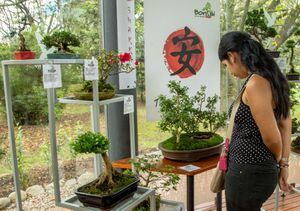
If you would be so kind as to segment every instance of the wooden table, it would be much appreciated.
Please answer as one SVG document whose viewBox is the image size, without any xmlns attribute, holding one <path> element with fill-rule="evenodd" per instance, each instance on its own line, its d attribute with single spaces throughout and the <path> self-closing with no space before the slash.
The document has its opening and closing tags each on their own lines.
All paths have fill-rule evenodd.
<svg viewBox="0 0 300 211">
<path fill-rule="evenodd" d="M 183 162 L 175 161 L 163 158 L 158 162 L 156 168 L 152 170 L 154 171 L 161 172 L 168 172 L 177 174 L 182 175 L 186 175 L 187 179 L 187 211 L 194 211 L 194 176 L 203 172 L 207 171 L 216 167 L 219 159 L 219 155 L 215 155 L 217 156 L 213 156 L 206 158 L 200 159 L 199 161 L 193 162 Z M 131 169 L 130 158 L 126 158 L 113 162 L 113 167 L 116 168 L 127 169 Z M 187 165 L 193 165 L 199 167 L 200 169 L 190 172 L 180 169 L 178 168 Z M 217 197 L 217 210 L 220 210 L 222 202 L 222 194 L 218 192 Z M 166 166 L 172 166 L 175 168 L 170 171 L 167 170 Z"/>
</svg>

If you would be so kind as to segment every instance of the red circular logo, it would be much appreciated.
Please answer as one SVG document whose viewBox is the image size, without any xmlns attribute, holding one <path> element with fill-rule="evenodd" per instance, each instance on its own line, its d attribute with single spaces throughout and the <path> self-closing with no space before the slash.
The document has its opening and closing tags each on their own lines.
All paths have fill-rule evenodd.
<svg viewBox="0 0 300 211">
<path fill-rule="evenodd" d="M 187 78 L 192 76 L 196 74 L 200 69 L 203 63 L 205 55 L 204 47 L 202 39 L 196 33 L 192 31 L 187 27 L 183 29 L 177 30 L 169 35 L 165 43 L 163 52 L 165 60 L 165 63 L 168 69 L 172 76 L 177 75 L 181 78 Z"/>
</svg>

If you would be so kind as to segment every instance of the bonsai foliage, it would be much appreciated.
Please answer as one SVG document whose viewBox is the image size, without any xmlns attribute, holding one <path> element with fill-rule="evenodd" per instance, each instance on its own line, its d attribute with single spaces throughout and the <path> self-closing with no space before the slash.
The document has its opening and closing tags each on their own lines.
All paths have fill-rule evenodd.
<svg viewBox="0 0 300 211">
<path fill-rule="evenodd" d="M 210 132 L 214 133 L 220 128 L 225 126 L 225 124 L 227 117 L 226 113 L 220 113 L 216 111 L 216 104 L 218 100 L 219 97 L 216 95 L 215 96 L 207 98 L 206 110 L 202 112 L 204 112 L 203 124 L 204 128 L 208 129 Z"/>
<path fill-rule="evenodd" d="M 290 39 L 286 41 L 285 46 L 287 49 L 289 53 L 289 61 L 290 69 L 289 73 L 297 73 L 297 71 L 295 71 L 295 67 L 293 62 L 295 58 L 295 51 L 294 51 L 297 45 L 299 45 L 299 39 L 296 41 L 292 40 L 294 39 Z M 300 29 L 299 29 L 294 33 L 295 37 L 299 37 L 300 35 Z"/>
<path fill-rule="evenodd" d="M 191 97 L 188 94 L 188 87 L 184 86 L 181 86 L 180 82 L 170 81 L 168 87 L 170 90 L 171 97 L 169 98 L 163 94 L 158 97 L 158 102 L 160 107 L 161 119 L 159 123 L 159 127 L 162 131 L 166 131 L 171 132 L 172 135 L 176 137 L 176 143 L 180 143 L 180 138 L 183 133 L 191 134 L 199 132 L 199 127 L 202 126 L 210 132 L 214 133 L 221 127 L 225 126 L 226 117 L 226 113 L 221 113 L 216 111 L 216 104 L 219 97 L 216 95 L 212 97 L 206 97 L 205 91 L 207 87 L 202 86 L 195 96 Z M 205 109 L 203 109 L 205 101 L 206 103 Z"/>
<path fill-rule="evenodd" d="M 170 81 L 168 85 L 169 91 L 170 89 L 171 98 L 167 98 L 167 96 L 163 95 L 158 96 L 158 101 L 160 108 L 161 118 L 161 122 L 160 120 L 159 125 L 160 130 L 165 131 L 169 131 L 172 135 L 176 137 L 176 143 L 179 143 L 180 139 L 180 135 L 185 132 L 186 133 L 191 133 L 197 130 L 198 128 L 197 122 L 197 118 L 193 118 L 194 110 L 193 105 L 194 105 L 193 101 L 188 95 L 188 88 L 184 86 L 183 88 L 180 84 L 180 82 Z"/>
<path fill-rule="evenodd" d="M 134 160 L 130 160 L 133 165 L 138 176 L 140 177 L 141 181 L 141 185 L 145 187 L 152 188 L 156 190 L 162 191 L 177 190 L 176 187 L 179 182 L 180 178 L 176 174 L 170 173 L 158 172 L 150 171 L 155 168 L 157 164 L 160 160 L 161 159 L 161 155 L 155 154 L 151 154 L 149 155 L 145 155 L 138 157 Z M 171 166 L 166 166 L 165 172 L 171 171 L 170 172 L 175 168 Z"/>
<path fill-rule="evenodd" d="M 26 28 L 26 27 L 31 25 L 29 21 L 28 20 L 29 16 L 24 14 L 17 22 L 17 23 L 14 27 L 10 28 L 10 33 L 9 31 L 8 37 L 12 38 L 16 35 L 18 35 L 19 39 L 19 51 L 29 51 L 28 47 L 27 49 L 25 38 L 23 34 L 22 33 Z"/>
<path fill-rule="evenodd" d="M 112 90 L 114 89 L 111 85 L 106 82 L 109 76 L 115 74 L 123 73 L 128 73 L 134 70 L 136 65 L 138 64 L 136 60 L 133 65 L 133 63 L 132 58 L 130 53 L 124 53 L 118 54 L 118 52 L 114 51 L 109 51 L 109 52 L 104 49 L 102 49 L 99 56 L 98 55 L 98 60 L 99 82 L 99 91 L 103 91 Z M 88 92 L 92 92 L 92 82 L 90 81 L 85 81 L 84 83 L 83 90 Z"/>
<path fill-rule="evenodd" d="M 123 72 L 129 73 L 129 72 L 133 71 L 135 67 L 132 64 L 132 58 L 130 53 L 124 53 L 118 54 L 118 52 L 114 51 L 109 51 L 109 52 L 104 49 L 102 49 L 98 58 L 99 77 L 99 81 L 106 82 L 106 81 L 111 74 L 117 74 Z"/>
<path fill-rule="evenodd" d="M 109 148 L 109 141 L 106 137 L 99 133 L 86 132 L 86 133 L 79 135 L 75 140 L 70 143 L 71 148 L 73 149 L 75 153 L 88 153 L 101 154 L 105 164 L 105 172 L 101 175 L 100 176 L 98 181 L 95 187 L 99 187 L 103 182 L 107 181 L 109 187 L 113 187 L 114 186 L 113 175 L 117 173 L 113 168 L 109 158 L 107 152 Z"/>
<path fill-rule="evenodd" d="M 263 43 L 264 40 L 268 38 L 274 38 L 277 34 L 275 28 L 267 26 L 267 19 L 265 18 L 263 9 L 258 9 L 247 12 L 247 16 L 245 22 L 245 30 L 251 34 L 261 43 Z"/>
<path fill-rule="evenodd" d="M 51 48 L 53 46 L 58 48 L 58 52 L 67 53 L 73 53 L 73 52 L 69 47 L 69 46 L 73 46 L 76 47 L 80 46 L 80 42 L 78 38 L 73 34 L 69 32 L 65 31 L 57 31 L 52 34 L 53 35 L 48 35 L 44 37 L 42 41 L 46 46 L 47 48 Z"/>
<path fill-rule="evenodd" d="M 180 179 L 178 175 L 170 173 L 174 168 L 173 166 L 166 166 L 165 172 L 155 172 L 150 170 L 155 168 L 157 164 L 161 159 L 161 155 L 155 154 L 150 154 L 137 157 L 135 160 L 131 160 L 136 172 L 140 179 L 140 183 L 139 185 L 144 187 L 151 188 L 156 190 L 156 205 L 159 205 L 160 201 L 160 192 L 167 192 L 171 190 L 177 190 L 177 186 Z M 150 201 L 146 200 L 133 210 L 148 210 L 150 207 Z M 156 209 L 159 210 L 159 207 Z"/>
</svg>

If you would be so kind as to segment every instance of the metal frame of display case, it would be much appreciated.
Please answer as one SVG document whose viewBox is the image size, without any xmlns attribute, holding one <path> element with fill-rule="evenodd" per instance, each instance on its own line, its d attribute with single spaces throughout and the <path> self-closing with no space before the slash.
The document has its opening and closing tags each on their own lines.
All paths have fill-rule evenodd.
<svg viewBox="0 0 300 211">
<path fill-rule="evenodd" d="M 48 88 L 47 91 L 48 104 L 49 120 L 49 128 L 51 148 L 51 156 L 54 188 L 55 202 L 56 206 L 66 207 L 70 209 L 77 209 L 78 205 L 73 204 L 65 201 L 61 201 L 61 196 L 59 180 L 59 174 L 57 152 L 56 130 L 55 113 L 54 109 L 55 103 L 78 104 L 85 105 L 89 105 L 91 108 L 92 128 L 93 132 L 100 132 L 100 128 L 99 115 L 100 115 L 99 106 L 103 105 L 105 109 L 105 118 L 107 121 L 107 111 L 109 104 L 120 102 L 124 102 L 124 97 L 129 95 L 117 95 L 111 99 L 99 101 L 98 86 L 98 81 L 96 80 L 91 83 L 93 83 L 93 101 L 88 101 L 76 100 L 68 98 L 56 99 L 55 88 Z M 16 193 L 16 204 L 18 210 L 22 210 L 22 202 L 21 198 L 17 156 L 16 149 L 16 145 L 14 129 L 11 94 L 9 78 L 9 65 L 34 65 L 57 64 L 61 65 L 68 64 L 84 64 L 84 59 L 53 59 L 49 60 L 47 59 L 41 60 L 35 59 L 33 60 L 8 60 L 2 61 L 2 66 L 4 86 L 5 97 L 7 117 L 8 128 L 10 143 L 10 148 L 12 155 L 14 185 Z M 131 156 L 133 159 L 136 155 L 134 119 L 134 113 L 130 113 L 129 116 L 130 132 Z M 100 155 L 95 155 L 94 160 L 94 165 L 95 175 L 99 175 L 101 173 L 102 161 Z M 146 191 L 148 194 L 152 195 L 152 191 Z"/>
</svg>

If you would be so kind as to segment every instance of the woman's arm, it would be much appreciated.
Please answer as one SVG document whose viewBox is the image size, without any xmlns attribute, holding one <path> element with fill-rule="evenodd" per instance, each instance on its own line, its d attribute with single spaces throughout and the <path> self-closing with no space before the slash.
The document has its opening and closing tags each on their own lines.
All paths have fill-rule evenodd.
<svg viewBox="0 0 300 211">
<path fill-rule="evenodd" d="M 278 162 L 281 160 L 282 154 L 282 138 L 277 123 L 274 113 L 272 104 L 273 100 L 272 92 L 271 87 L 268 81 L 264 78 L 258 75 L 254 75 L 247 84 L 243 98 L 244 102 L 249 105 L 252 115 L 259 129 L 264 143 L 269 149 L 273 154 Z"/>
<path fill-rule="evenodd" d="M 288 164 L 289 157 L 291 144 L 291 117 L 289 116 L 288 118 L 281 120 L 278 123 L 278 127 L 280 131 L 282 140 L 282 159 L 280 162 L 280 164 Z M 279 185 L 282 191 L 289 191 L 291 190 L 291 186 L 288 183 L 289 169 L 287 168 L 281 168 L 280 170 L 279 181 Z"/>
</svg>

